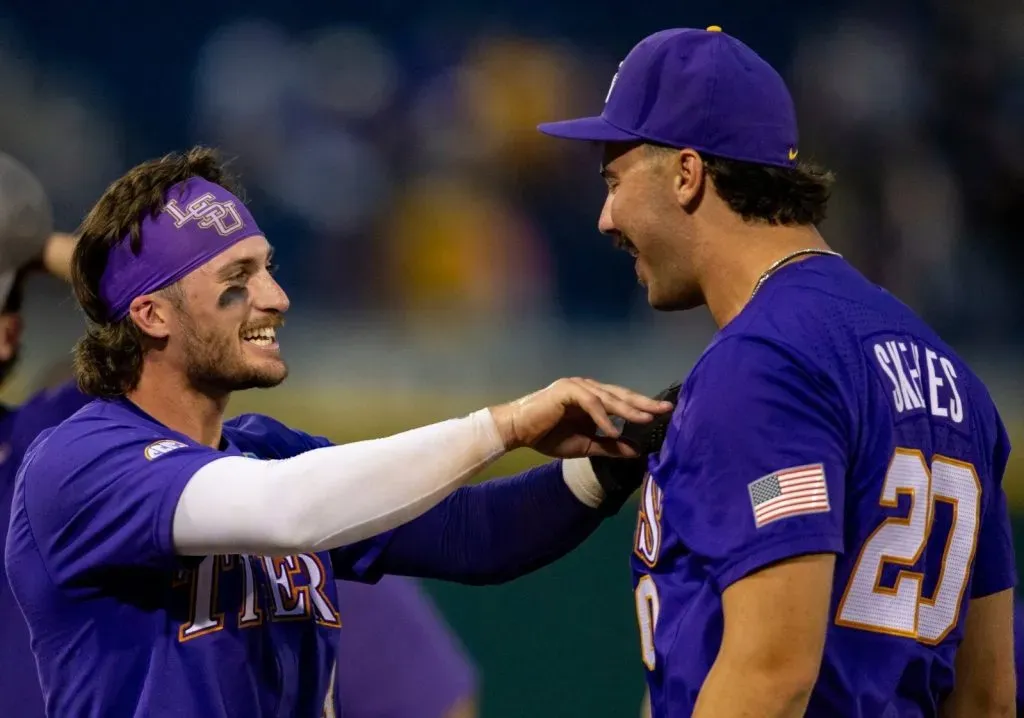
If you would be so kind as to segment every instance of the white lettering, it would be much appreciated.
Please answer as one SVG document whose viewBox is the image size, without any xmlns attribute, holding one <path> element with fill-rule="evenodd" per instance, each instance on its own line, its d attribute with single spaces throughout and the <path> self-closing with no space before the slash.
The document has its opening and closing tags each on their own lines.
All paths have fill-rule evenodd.
<svg viewBox="0 0 1024 718">
<path fill-rule="evenodd" d="M 963 406 L 960 395 L 955 380 L 957 375 L 951 362 L 945 357 L 941 357 L 940 362 L 949 385 L 952 392 L 952 396 L 949 408 L 950 418 L 957 423 L 961 423 L 963 419 Z"/>
<path fill-rule="evenodd" d="M 638 520 L 634 544 L 634 551 L 648 566 L 653 567 L 658 559 L 662 541 L 662 528 L 661 524 L 662 496 L 661 491 L 649 474 L 643 482 L 641 489 L 641 501 L 638 513 Z"/>
<path fill-rule="evenodd" d="M 618 69 L 613 77 L 608 89 L 605 100 L 606 105 L 611 96 L 613 90 L 615 86 L 618 79 L 619 74 Z M 623 63 L 619 62 L 619 68 L 620 70 Z"/>
<path fill-rule="evenodd" d="M 923 408 L 925 405 L 923 394 L 920 390 L 920 385 L 918 380 L 920 376 L 919 367 L 916 371 L 907 355 L 908 346 L 904 343 L 900 341 L 899 345 L 901 359 L 906 368 L 907 382 L 914 396 L 915 402 L 915 408 Z M 913 343 L 910 348 L 914 348 Z"/>
<path fill-rule="evenodd" d="M 275 618 L 286 618 L 307 615 L 308 607 L 305 598 L 305 591 L 297 590 L 291 577 L 301 570 L 294 556 L 286 556 L 282 558 L 264 557 L 264 563 L 268 576 L 277 589 L 271 591 L 274 601 L 273 613 Z"/>
<path fill-rule="evenodd" d="M 895 341 L 888 341 L 887 345 L 892 362 L 899 381 L 899 385 L 904 397 L 904 403 L 908 409 L 915 408 L 923 408 L 923 401 L 920 401 L 912 385 L 907 378 L 903 368 L 902 356 Z"/>
<path fill-rule="evenodd" d="M 936 374 L 934 361 L 939 357 L 932 349 L 926 349 L 925 353 L 928 378 L 930 406 L 932 414 L 938 417 L 948 417 L 948 410 L 939 405 L 938 389 L 945 384 Z"/>
<path fill-rule="evenodd" d="M 222 629 L 224 624 L 224 615 L 217 610 L 219 570 L 217 564 L 221 557 L 209 556 L 202 560 L 197 568 L 189 572 L 188 580 L 191 585 L 192 597 L 190 620 L 179 628 L 179 641 L 183 642 Z"/>
<path fill-rule="evenodd" d="M 237 618 L 237 627 L 251 628 L 263 625 L 266 615 L 272 620 L 288 621 L 313 619 L 319 626 L 341 627 L 340 616 L 328 591 L 332 583 L 331 574 L 318 556 L 302 554 L 282 557 L 266 557 L 227 555 L 205 557 L 195 568 L 180 571 L 172 584 L 190 593 L 188 619 L 179 628 L 179 641 L 183 642 L 221 630 L 225 625 L 225 610 Z M 224 606 L 220 596 L 225 593 L 238 596 L 231 606 Z M 220 583 L 230 580 L 230 588 L 221 590 Z M 236 561 L 241 570 L 235 571 Z"/>
<path fill-rule="evenodd" d="M 305 566 L 309 576 L 309 586 L 308 590 L 311 604 L 318 622 L 334 626 L 340 625 L 340 618 L 326 593 L 326 573 L 316 555 L 300 554 L 298 557 Z"/>
<path fill-rule="evenodd" d="M 897 379 L 889 365 L 890 361 L 883 346 L 876 343 L 874 346 L 874 352 L 881 368 L 893 384 L 893 390 L 892 395 L 896 411 L 900 414 L 904 409 L 903 399 Z"/>
<path fill-rule="evenodd" d="M 895 412 L 899 414 L 925 408 L 934 417 L 951 420 L 956 423 L 962 423 L 964 416 L 963 395 L 956 381 L 957 375 L 954 363 L 923 343 L 896 339 L 872 344 L 871 350 L 878 365 L 892 387 L 891 396 Z"/>
<path fill-rule="evenodd" d="M 244 571 L 244 603 L 239 615 L 238 623 L 240 627 L 259 625 L 262 621 L 262 613 L 258 606 L 255 576 L 251 561 L 248 556 L 239 556 L 239 561 Z"/>
<path fill-rule="evenodd" d="M 196 221 L 198 226 L 203 229 L 214 228 L 221 236 L 226 236 L 242 228 L 243 221 L 232 201 L 217 201 L 213 193 L 207 193 L 191 201 L 183 211 L 175 200 L 171 200 L 165 205 L 164 209 L 174 220 L 176 228 L 180 229 L 192 221 Z"/>
<path fill-rule="evenodd" d="M 912 343 L 910 346 L 914 362 L 914 366 L 910 369 L 910 376 L 913 382 L 922 405 L 926 406 L 924 395 L 921 369 L 919 349 L 917 345 Z"/>
</svg>

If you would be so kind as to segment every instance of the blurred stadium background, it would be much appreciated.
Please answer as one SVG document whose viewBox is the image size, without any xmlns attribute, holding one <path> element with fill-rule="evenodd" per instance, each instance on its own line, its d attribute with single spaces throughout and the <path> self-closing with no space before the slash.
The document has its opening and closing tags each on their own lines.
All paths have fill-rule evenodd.
<svg viewBox="0 0 1024 718">
<path fill-rule="evenodd" d="M 1024 5 L 1010 0 L 839 1 L 639 3 L 523 0 L 342 3 L 257 0 L 195 4 L 5 0 L 0 3 L 0 147 L 34 168 L 52 192 L 59 227 L 72 229 L 109 181 L 138 161 L 197 143 L 214 144 L 236 158 L 255 215 L 276 246 L 293 307 L 282 341 L 294 372 L 284 388 L 237 397 L 231 411 L 262 410 L 301 428 L 342 441 L 370 437 L 474 409 L 565 375 L 586 374 L 653 392 L 686 373 L 713 330 L 706 316 L 655 316 L 636 287 L 630 262 L 594 229 L 602 194 L 596 154 L 537 135 L 535 122 L 598 109 L 617 64 L 637 39 L 664 26 L 719 24 L 755 48 L 787 76 L 797 100 L 803 152 L 836 170 L 839 182 L 824 235 L 856 265 L 922 313 L 986 378 L 1020 448 L 1024 446 L 1021 357 L 1024 334 L 1024 252 L 1019 215 L 1024 197 Z M 481 666 L 485 717 L 634 715 L 642 690 L 627 559 L 634 516 L 626 510 L 568 560 L 512 585 L 485 589 L 428 584 L 450 621 Z M 41 277 L 29 293 L 25 362 L 3 397 L 15 402 L 62 366 L 81 324 L 66 287 Z M 1017 451 L 1007 477 L 1024 548 L 1024 451 Z M 496 474 L 534 460 L 526 454 L 500 464 Z"/>
</svg>

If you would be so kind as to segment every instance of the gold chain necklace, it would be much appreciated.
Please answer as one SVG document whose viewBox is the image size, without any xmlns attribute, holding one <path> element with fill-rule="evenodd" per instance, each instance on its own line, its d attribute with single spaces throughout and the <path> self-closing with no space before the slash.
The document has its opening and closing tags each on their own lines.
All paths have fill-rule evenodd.
<svg viewBox="0 0 1024 718">
<path fill-rule="evenodd" d="M 784 256 L 772 264 L 760 275 L 750 296 L 751 300 L 768 278 L 776 271 L 784 265 L 796 258 L 807 255 L 822 255 L 826 256 L 843 257 L 840 253 L 830 250 L 811 248 L 798 250 Z"/>
</svg>

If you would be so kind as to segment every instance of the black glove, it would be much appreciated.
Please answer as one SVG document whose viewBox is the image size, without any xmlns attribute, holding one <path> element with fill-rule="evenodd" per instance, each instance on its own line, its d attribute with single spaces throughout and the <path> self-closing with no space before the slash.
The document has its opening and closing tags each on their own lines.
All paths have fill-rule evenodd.
<svg viewBox="0 0 1024 718">
<path fill-rule="evenodd" d="M 628 499 L 640 486 L 647 471 L 648 455 L 660 452 L 673 412 L 668 412 L 656 417 L 652 422 L 645 424 L 637 424 L 627 421 L 623 424 L 620 439 L 630 443 L 641 453 L 639 457 L 628 459 L 601 457 L 589 457 L 590 463 L 605 495 L 599 510 L 607 516 L 615 515 Z M 676 405 L 681 384 L 677 382 L 658 394 L 654 399 L 669 401 Z"/>
</svg>

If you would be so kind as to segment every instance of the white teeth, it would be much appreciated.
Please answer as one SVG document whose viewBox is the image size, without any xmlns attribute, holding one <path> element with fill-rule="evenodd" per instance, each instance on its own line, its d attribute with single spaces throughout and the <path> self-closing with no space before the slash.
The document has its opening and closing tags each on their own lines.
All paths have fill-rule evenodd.
<svg viewBox="0 0 1024 718">
<path fill-rule="evenodd" d="M 273 342 L 276 337 L 276 332 L 274 328 L 266 327 L 260 329 L 248 331 L 242 335 L 243 340 L 252 342 L 258 344 L 268 344 Z"/>
</svg>

